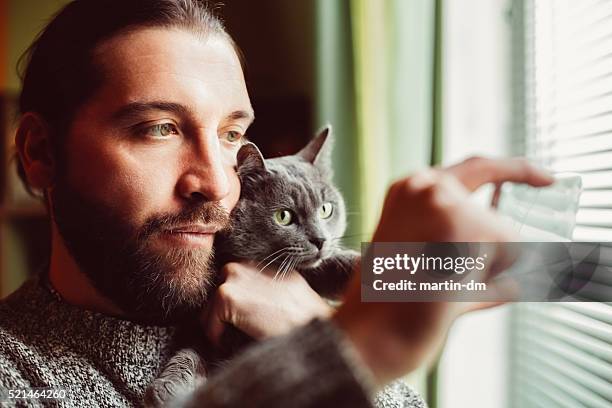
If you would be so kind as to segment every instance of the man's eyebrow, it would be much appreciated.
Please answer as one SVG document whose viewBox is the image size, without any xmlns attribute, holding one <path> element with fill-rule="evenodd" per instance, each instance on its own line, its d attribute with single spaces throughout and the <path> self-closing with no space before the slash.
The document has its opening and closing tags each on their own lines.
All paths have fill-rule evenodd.
<svg viewBox="0 0 612 408">
<path fill-rule="evenodd" d="M 143 114 L 155 111 L 161 111 L 173 113 L 182 116 L 188 116 L 191 110 L 184 105 L 178 103 L 159 101 L 153 101 L 151 102 L 133 102 L 123 106 L 113 114 L 113 119 L 117 121 L 128 121 L 131 119 L 139 119 Z"/>
<path fill-rule="evenodd" d="M 227 119 L 232 120 L 240 120 L 244 119 L 248 120 L 248 125 L 252 124 L 255 118 L 254 113 L 251 111 L 239 110 L 233 112 L 229 115 L 228 115 Z"/>
<path fill-rule="evenodd" d="M 192 111 L 186 106 L 178 103 L 161 101 L 153 101 L 151 102 L 133 102 L 123 106 L 113 114 L 113 119 L 117 121 L 123 121 L 127 122 L 131 119 L 138 119 L 144 114 L 154 111 L 161 111 L 173 113 L 179 116 L 187 117 Z M 247 119 L 249 125 L 253 122 L 255 118 L 252 110 L 238 110 L 231 113 L 227 116 L 227 120 L 238 120 Z"/>
</svg>

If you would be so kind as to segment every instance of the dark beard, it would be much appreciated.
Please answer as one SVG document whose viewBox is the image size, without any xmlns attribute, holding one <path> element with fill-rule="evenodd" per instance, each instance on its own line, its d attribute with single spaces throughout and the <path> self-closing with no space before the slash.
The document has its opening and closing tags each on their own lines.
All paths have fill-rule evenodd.
<svg viewBox="0 0 612 408">
<path fill-rule="evenodd" d="M 201 311 L 216 283 L 212 250 L 175 247 L 164 251 L 151 245 L 157 234 L 176 226 L 195 223 L 214 224 L 225 227 L 229 224 L 228 212 L 217 202 L 201 201 L 192 203 L 179 214 L 161 214 L 150 217 L 141 227 L 134 226 L 120 216 L 117 209 L 89 199 L 70 187 L 64 178 L 57 183 L 52 195 L 53 210 L 56 224 L 68 250 L 81 270 L 100 293 L 110 300 L 132 319 L 153 324 L 167 324 L 193 318 Z"/>
</svg>

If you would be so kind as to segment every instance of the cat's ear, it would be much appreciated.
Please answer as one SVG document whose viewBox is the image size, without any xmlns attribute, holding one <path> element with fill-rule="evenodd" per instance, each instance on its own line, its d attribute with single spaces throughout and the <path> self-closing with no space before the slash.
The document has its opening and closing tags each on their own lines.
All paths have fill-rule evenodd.
<svg viewBox="0 0 612 408">
<path fill-rule="evenodd" d="M 316 166 L 326 170 L 331 170 L 331 156 L 333 144 L 332 129 L 331 125 L 329 124 L 320 130 L 316 136 L 301 150 L 296 154 Z"/>
<path fill-rule="evenodd" d="M 257 146 L 251 142 L 246 142 L 239 150 L 237 154 L 237 171 L 240 173 L 245 174 L 259 171 L 264 172 L 267 170 L 264 158 Z"/>
</svg>

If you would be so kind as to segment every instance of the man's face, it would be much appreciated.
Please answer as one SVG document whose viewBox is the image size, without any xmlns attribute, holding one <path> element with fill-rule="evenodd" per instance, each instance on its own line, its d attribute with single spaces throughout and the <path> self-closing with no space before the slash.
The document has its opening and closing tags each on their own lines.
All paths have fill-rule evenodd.
<svg viewBox="0 0 612 408">
<path fill-rule="evenodd" d="M 239 60 L 229 42 L 220 36 L 203 37 L 186 30 L 159 28 L 142 28 L 110 39 L 97 47 L 94 62 L 101 67 L 102 83 L 98 90 L 78 111 L 63 149 L 65 161 L 60 167 L 56 185 L 49 193 L 58 230 L 73 258 L 99 291 L 130 315 L 151 320 L 173 320 L 202 307 L 214 282 L 212 259 L 214 233 L 228 224 L 229 213 L 238 200 L 240 187 L 234 169 L 236 154 L 253 116 Z"/>
</svg>

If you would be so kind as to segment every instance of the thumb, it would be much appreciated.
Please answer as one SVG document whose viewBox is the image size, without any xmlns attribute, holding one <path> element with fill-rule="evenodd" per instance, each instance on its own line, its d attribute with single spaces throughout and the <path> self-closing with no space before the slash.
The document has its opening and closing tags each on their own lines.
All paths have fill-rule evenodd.
<svg viewBox="0 0 612 408">
<path fill-rule="evenodd" d="M 221 337 L 226 325 L 225 321 L 222 318 L 222 303 L 219 299 L 219 295 L 215 295 L 210 305 L 201 316 L 201 320 L 206 336 L 213 345 L 219 346 Z"/>
</svg>

